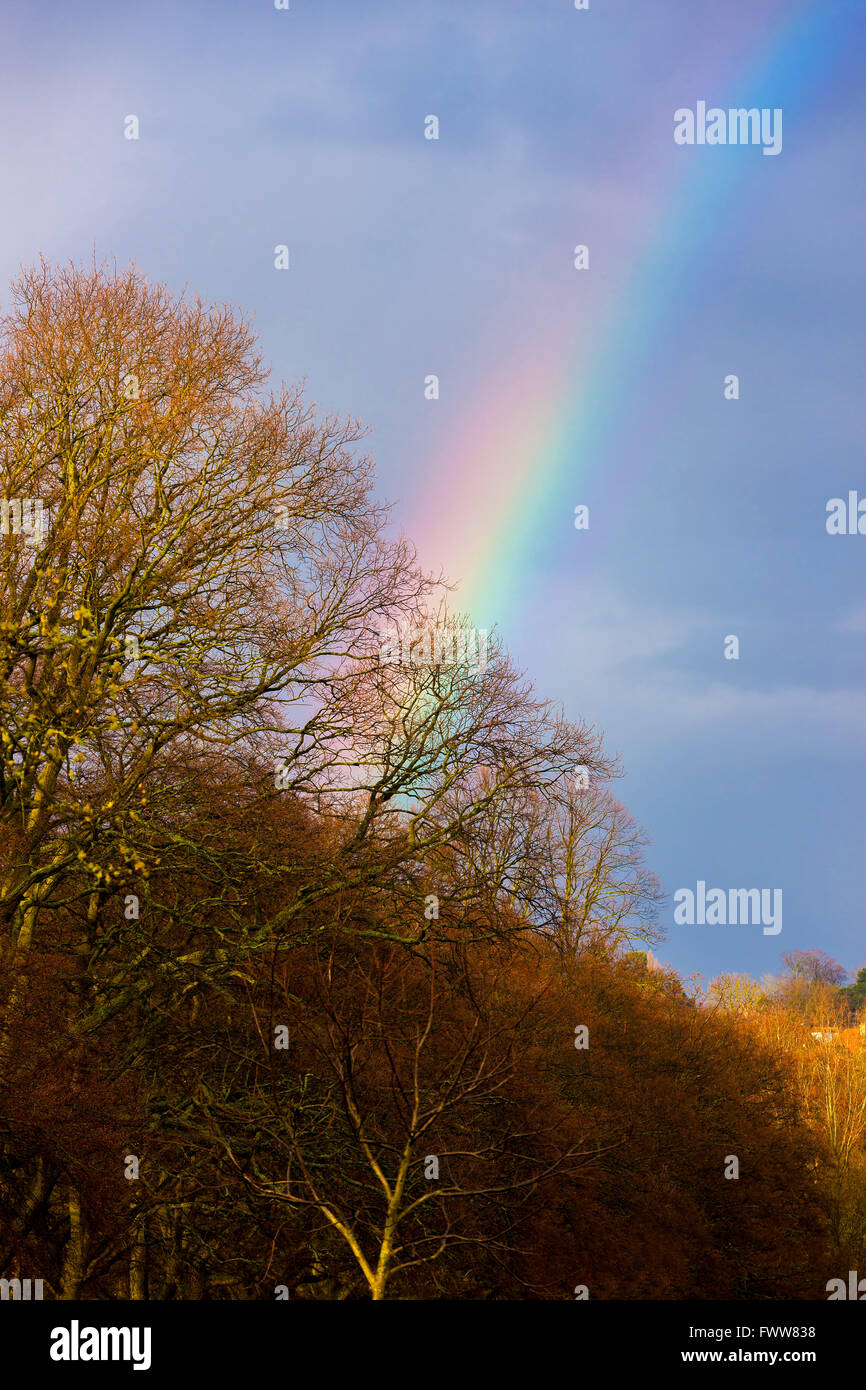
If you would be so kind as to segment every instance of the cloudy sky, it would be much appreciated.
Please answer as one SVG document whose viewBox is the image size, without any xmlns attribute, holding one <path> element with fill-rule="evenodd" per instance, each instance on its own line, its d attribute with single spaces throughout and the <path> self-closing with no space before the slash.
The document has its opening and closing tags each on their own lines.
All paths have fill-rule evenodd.
<svg viewBox="0 0 866 1390">
<path fill-rule="evenodd" d="M 445 567 L 479 626 L 498 626 L 539 689 L 603 728 L 626 773 L 617 791 L 652 836 L 650 859 L 669 896 L 662 958 L 683 971 L 776 970 L 782 950 L 820 946 L 853 970 L 865 960 L 863 835 L 866 606 L 866 536 L 827 535 L 827 500 L 866 490 L 863 448 L 866 10 L 860 0 L 733 0 L 721 7 L 680 0 L 549 0 L 294 0 L 282 11 L 269 0 L 24 6 L 3 0 L 0 91 L 3 192 L 0 299 L 19 266 L 39 257 L 134 260 L 147 276 L 250 311 L 277 379 L 305 377 L 314 400 L 367 421 L 382 491 L 428 567 Z M 766 937 L 759 926 L 675 926 L 672 894 L 702 879 L 711 887 L 783 889 L 783 933 Z M 675 144 L 674 111 L 707 107 L 782 110 L 783 148 Z M 274 269 L 274 247 L 289 246 L 290 270 Z M 575 506 L 589 507 L 589 529 L 574 529 Z M 725 660 L 725 638 L 739 638 L 739 660 Z M 739 399 L 725 399 L 725 379 L 739 377 Z M 588 268 L 575 269 L 575 246 L 588 247 Z M 436 374 L 439 399 L 425 398 L 425 379 Z M 140 138 L 124 138 L 134 114 Z"/>
</svg>

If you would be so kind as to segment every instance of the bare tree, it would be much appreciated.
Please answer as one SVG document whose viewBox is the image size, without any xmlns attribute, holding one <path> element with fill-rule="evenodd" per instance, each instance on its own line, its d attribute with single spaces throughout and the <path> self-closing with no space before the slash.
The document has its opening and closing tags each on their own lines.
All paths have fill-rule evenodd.
<svg viewBox="0 0 866 1390">
<path fill-rule="evenodd" d="M 18 280 L 0 344 L 0 483 L 13 519 L 41 508 L 39 525 L 13 527 L 0 539 L 0 699 L 3 709 L 0 767 L 0 918 L 8 928 L 12 978 L 22 970 L 42 906 L 77 895 L 104 895 L 149 872 L 138 830 L 171 753 L 226 755 L 243 740 L 278 739 L 289 763 L 303 762 L 306 779 L 343 744 L 325 712 L 342 664 L 357 665 L 383 618 L 410 614 L 429 585 L 416 573 L 408 546 L 383 540 L 384 509 L 371 500 L 372 465 L 353 450 L 362 432 L 356 422 L 317 417 L 297 387 L 263 396 L 264 373 L 249 327 L 228 309 L 178 299 L 133 271 L 53 269 L 43 264 Z"/>
<path fill-rule="evenodd" d="M 511 1249 L 522 1206 L 555 1179 L 563 1181 L 598 1159 L 605 1147 L 581 1137 L 574 1111 L 545 1091 L 516 1105 L 515 1082 L 544 998 L 542 990 L 516 1000 L 512 1010 L 497 1002 L 506 978 L 502 968 L 483 971 L 467 950 L 433 952 L 425 963 L 394 944 L 363 949 L 332 940 L 313 949 L 308 977 L 296 956 L 284 985 L 285 1017 L 292 1019 L 287 1081 L 271 1065 L 255 1084 L 253 1112 L 240 1127 L 230 1105 L 208 1102 L 210 1126 L 252 1191 L 280 1206 L 317 1212 L 349 1248 L 372 1300 L 382 1300 L 395 1276 L 462 1244 L 474 1244 L 503 1253 Z M 258 1145 L 247 1137 L 251 1128 L 286 1159 L 282 1177 L 262 1167 Z M 489 1213 L 482 1229 L 476 1220 L 479 1203 Z"/>
<path fill-rule="evenodd" d="M 475 879 L 459 892 L 444 866 L 457 863 L 464 845 L 490 827 L 508 821 L 510 836 L 520 802 L 564 782 L 578 758 L 601 777 L 612 767 L 602 752 L 600 734 L 588 724 L 569 722 L 551 701 L 539 700 L 494 633 L 481 671 L 468 661 L 447 665 L 406 663 L 393 660 L 359 663 L 353 675 L 333 688 L 327 710 L 332 724 L 345 731 L 343 753 L 320 778 L 320 795 L 307 799 L 334 827 L 338 852 L 321 883 L 306 885 L 302 898 L 289 898 L 270 922 L 273 931 L 285 931 L 317 902 L 356 887 L 374 891 L 379 883 L 392 895 L 401 881 L 411 913 L 402 938 L 416 941 L 424 934 L 423 897 L 428 893 L 465 905 L 474 892 Z M 491 903 L 486 886 L 477 894 L 478 902 Z M 467 619 L 457 617 L 454 624 L 465 629 Z"/>
<path fill-rule="evenodd" d="M 585 733 L 584 758 L 578 779 L 573 765 L 558 778 L 501 793 L 473 822 L 461 826 L 449 841 L 448 863 L 454 883 L 462 886 L 463 897 L 473 894 L 510 909 L 516 920 L 549 936 L 565 958 L 587 949 L 616 951 L 635 941 L 656 942 L 664 936 L 656 921 L 661 892 L 657 878 L 644 865 L 643 853 L 647 840 L 632 818 L 600 781 L 615 773 L 615 766 L 601 756 L 599 744 L 590 750 L 589 737 Z M 486 769 L 478 775 L 485 785 L 491 780 Z"/>
</svg>

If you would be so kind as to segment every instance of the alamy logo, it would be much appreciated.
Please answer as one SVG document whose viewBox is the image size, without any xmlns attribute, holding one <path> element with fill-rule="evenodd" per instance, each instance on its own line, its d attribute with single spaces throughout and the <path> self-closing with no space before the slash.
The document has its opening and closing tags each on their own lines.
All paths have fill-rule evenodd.
<svg viewBox="0 0 866 1390">
<path fill-rule="evenodd" d="M 828 1301 L 841 1300 L 846 1300 L 866 1301 L 866 1278 L 858 1280 L 858 1271 L 848 1271 L 848 1285 L 846 1290 L 845 1281 L 841 1278 L 830 1279 L 825 1286 L 828 1292 Z"/>
<path fill-rule="evenodd" d="M 442 667 L 466 665 L 478 672 L 486 670 L 488 631 L 446 624 L 432 625 L 422 629 L 401 632 L 397 631 L 382 636 L 380 647 L 380 663 L 385 664 L 398 664 Z"/>
<path fill-rule="evenodd" d="M 728 145 L 762 144 L 764 155 L 777 155 L 782 150 L 782 109 L 734 108 L 727 110 L 713 107 L 707 110 L 706 101 L 697 101 L 696 110 L 681 108 L 674 113 L 674 141 L 681 145 Z"/>
<path fill-rule="evenodd" d="M 43 1300 L 43 1279 L 34 1280 L 13 1278 L 15 1279 L 0 1279 L 0 1300 L 27 1301 L 32 1299 L 37 1300 Z"/>
<path fill-rule="evenodd" d="M 845 500 L 841 498 L 829 499 L 826 504 L 826 532 L 831 535 L 866 535 L 866 498 L 860 499 L 856 490 L 849 490 L 846 504 Z"/>
<path fill-rule="evenodd" d="M 782 889 L 713 889 L 707 890 L 705 880 L 697 882 L 696 893 L 686 887 L 676 890 L 674 920 L 677 925 L 717 925 L 762 924 L 764 935 L 776 935 L 782 930 Z"/>
<path fill-rule="evenodd" d="M 14 535 L 23 534 L 26 538 L 26 543 L 35 546 L 41 542 L 44 536 L 44 525 L 43 504 L 41 500 L 28 498 L 14 498 L 12 499 L 0 499 L 0 529 L 3 535 Z"/>
<path fill-rule="evenodd" d="M 51 1335 L 50 1358 L 56 1361 L 132 1361 L 134 1370 L 149 1370 L 151 1363 L 151 1329 L 147 1327 L 80 1327 L 78 1320 L 72 1319 L 70 1327 L 59 1326 L 52 1329 Z"/>
</svg>

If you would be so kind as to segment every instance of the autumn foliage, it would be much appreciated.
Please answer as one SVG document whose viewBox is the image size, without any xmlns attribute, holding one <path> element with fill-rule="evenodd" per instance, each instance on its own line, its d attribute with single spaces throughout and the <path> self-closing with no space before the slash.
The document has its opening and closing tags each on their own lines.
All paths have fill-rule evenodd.
<svg viewBox="0 0 866 1390">
<path fill-rule="evenodd" d="M 541 1299 L 820 1298 L 840 1251 L 855 1251 L 866 1108 L 861 1072 L 811 1047 L 796 1009 L 746 991 L 696 999 L 632 948 L 657 941 L 658 885 L 643 861 L 644 838 L 611 790 L 618 770 L 592 724 L 571 722 L 534 691 L 493 634 L 484 667 L 381 660 L 383 634 L 469 621 L 388 529 L 356 423 L 319 414 L 297 387 L 268 394 L 250 328 L 233 311 L 175 298 L 135 272 L 40 266 L 19 280 L 0 344 L 0 475 L 4 497 L 43 500 L 44 535 L 5 534 L 0 545 L 0 920 L 0 1274 L 41 1277 L 54 1298 Z"/>
</svg>

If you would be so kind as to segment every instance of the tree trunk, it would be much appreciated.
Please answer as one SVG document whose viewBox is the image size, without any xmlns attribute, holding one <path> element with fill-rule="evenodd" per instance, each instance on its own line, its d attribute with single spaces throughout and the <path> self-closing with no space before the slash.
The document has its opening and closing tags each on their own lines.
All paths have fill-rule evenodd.
<svg viewBox="0 0 866 1390">
<path fill-rule="evenodd" d="M 76 1300 L 80 1297 L 85 1274 L 85 1255 L 86 1235 L 79 1192 L 70 1181 L 68 1196 L 68 1208 L 70 1228 L 64 1255 L 61 1279 L 60 1298 L 65 1301 Z"/>
</svg>

